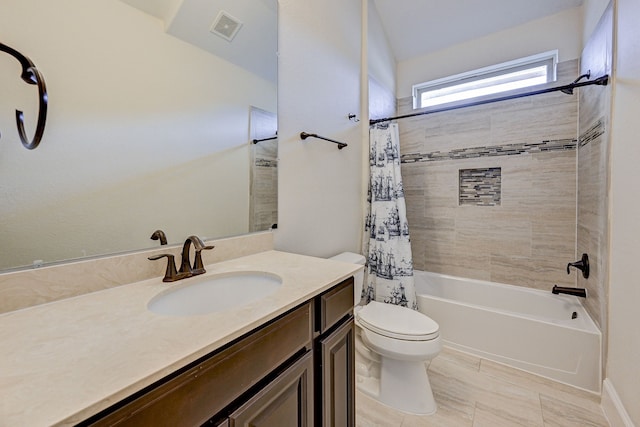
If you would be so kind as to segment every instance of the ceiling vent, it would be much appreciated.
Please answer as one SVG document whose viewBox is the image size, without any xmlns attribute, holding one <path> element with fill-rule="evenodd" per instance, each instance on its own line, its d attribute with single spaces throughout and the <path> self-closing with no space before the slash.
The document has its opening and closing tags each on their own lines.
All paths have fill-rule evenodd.
<svg viewBox="0 0 640 427">
<path fill-rule="evenodd" d="M 211 27 L 210 32 L 219 36 L 231 42 L 242 26 L 242 22 L 237 19 L 231 15 L 224 11 L 220 11 L 218 15 L 214 21 Z"/>
</svg>

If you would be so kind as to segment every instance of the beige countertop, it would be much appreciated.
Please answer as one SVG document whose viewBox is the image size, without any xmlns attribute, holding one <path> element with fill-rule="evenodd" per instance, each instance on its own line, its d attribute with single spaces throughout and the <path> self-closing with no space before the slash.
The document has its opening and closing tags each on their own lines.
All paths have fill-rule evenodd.
<svg viewBox="0 0 640 427">
<path fill-rule="evenodd" d="M 263 271 L 278 275 L 283 281 L 282 286 L 274 293 L 257 302 L 222 312 L 186 317 L 165 316 L 152 313 L 146 307 L 151 298 L 171 287 L 183 286 L 189 279 L 168 284 L 157 278 L 7 313 L 0 315 L 0 426 L 27 426 L 72 425 L 79 422 L 272 319 L 354 274 L 361 266 L 317 258 L 275 251 L 268 251 L 206 266 L 208 275 L 241 271 Z"/>
</svg>

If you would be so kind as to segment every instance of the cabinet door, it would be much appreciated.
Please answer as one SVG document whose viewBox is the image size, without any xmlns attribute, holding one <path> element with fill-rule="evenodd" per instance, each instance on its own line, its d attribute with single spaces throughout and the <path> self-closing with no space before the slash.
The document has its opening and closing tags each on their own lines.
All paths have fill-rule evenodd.
<svg viewBox="0 0 640 427">
<path fill-rule="evenodd" d="M 310 351 L 293 365 L 287 369 L 229 417 L 230 427 L 313 427 L 313 352 Z"/>
<path fill-rule="evenodd" d="M 321 425 L 327 427 L 350 427 L 355 426 L 355 344 L 354 337 L 355 331 L 353 318 L 352 318 L 332 333 L 320 340 L 319 350 L 321 359 L 320 374 L 321 381 L 320 392 L 322 398 Z"/>
</svg>

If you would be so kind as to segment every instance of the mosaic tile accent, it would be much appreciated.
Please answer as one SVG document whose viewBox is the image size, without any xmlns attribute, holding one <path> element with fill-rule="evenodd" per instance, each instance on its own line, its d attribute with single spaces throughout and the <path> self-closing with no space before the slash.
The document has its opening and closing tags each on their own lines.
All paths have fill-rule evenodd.
<svg viewBox="0 0 640 427">
<path fill-rule="evenodd" d="M 586 145 L 590 142 L 596 139 L 604 134 L 605 132 L 604 118 L 600 118 L 579 137 L 579 147 L 582 147 Z"/>
<path fill-rule="evenodd" d="M 277 160 L 274 160 L 262 158 L 256 158 L 255 162 L 255 166 L 260 167 L 277 167 Z"/>
<path fill-rule="evenodd" d="M 495 168 L 459 169 L 459 205 L 491 206 L 496 206 L 501 204 L 501 167 L 495 167 Z"/>
<path fill-rule="evenodd" d="M 557 139 L 555 140 L 544 140 L 540 142 L 530 143 L 525 143 L 507 144 L 491 146 L 482 146 L 467 148 L 456 149 L 446 152 L 437 151 L 429 153 L 409 153 L 401 156 L 401 163 L 422 162 L 468 159 L 484 157 L 506 156 L 544 152 L 574 150 L 576 149 L 577 139 Z"/>
</svg>

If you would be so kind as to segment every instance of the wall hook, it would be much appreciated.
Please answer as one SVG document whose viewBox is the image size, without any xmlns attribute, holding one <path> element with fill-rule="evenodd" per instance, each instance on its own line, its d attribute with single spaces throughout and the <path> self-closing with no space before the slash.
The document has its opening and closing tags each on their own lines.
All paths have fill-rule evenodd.
<svg viewBox="0 0 640 427">
<path fill-rule="evenodd" d="M 39 110 L 35 134 L 33 139 L 29 140 L 26 134 L 24 123 L 24 113 L 16 108 L 16 123 L 20 139 L 24 147 L 31 150 L 36 148 L 39 144 L 43 136 L 46 120 L 48 101 L 48 95 L 44 78 L 31 61 L 31 60 L 17 51 L 4 44 L 0 43 L 0 51 L 8 53 L 18 60 L 22 67 L 22 72 L 21 76 L 22 80 L 29 84 L 37 85 L 39 97 Z"/>
<path fill-rule="evenodd" d="M 354 122 L 358 122 L 361 121 L 357 118 L 356 114 L 349 113 L 351 114 L 348 115 L 348 119 Z"/>
</svg>

